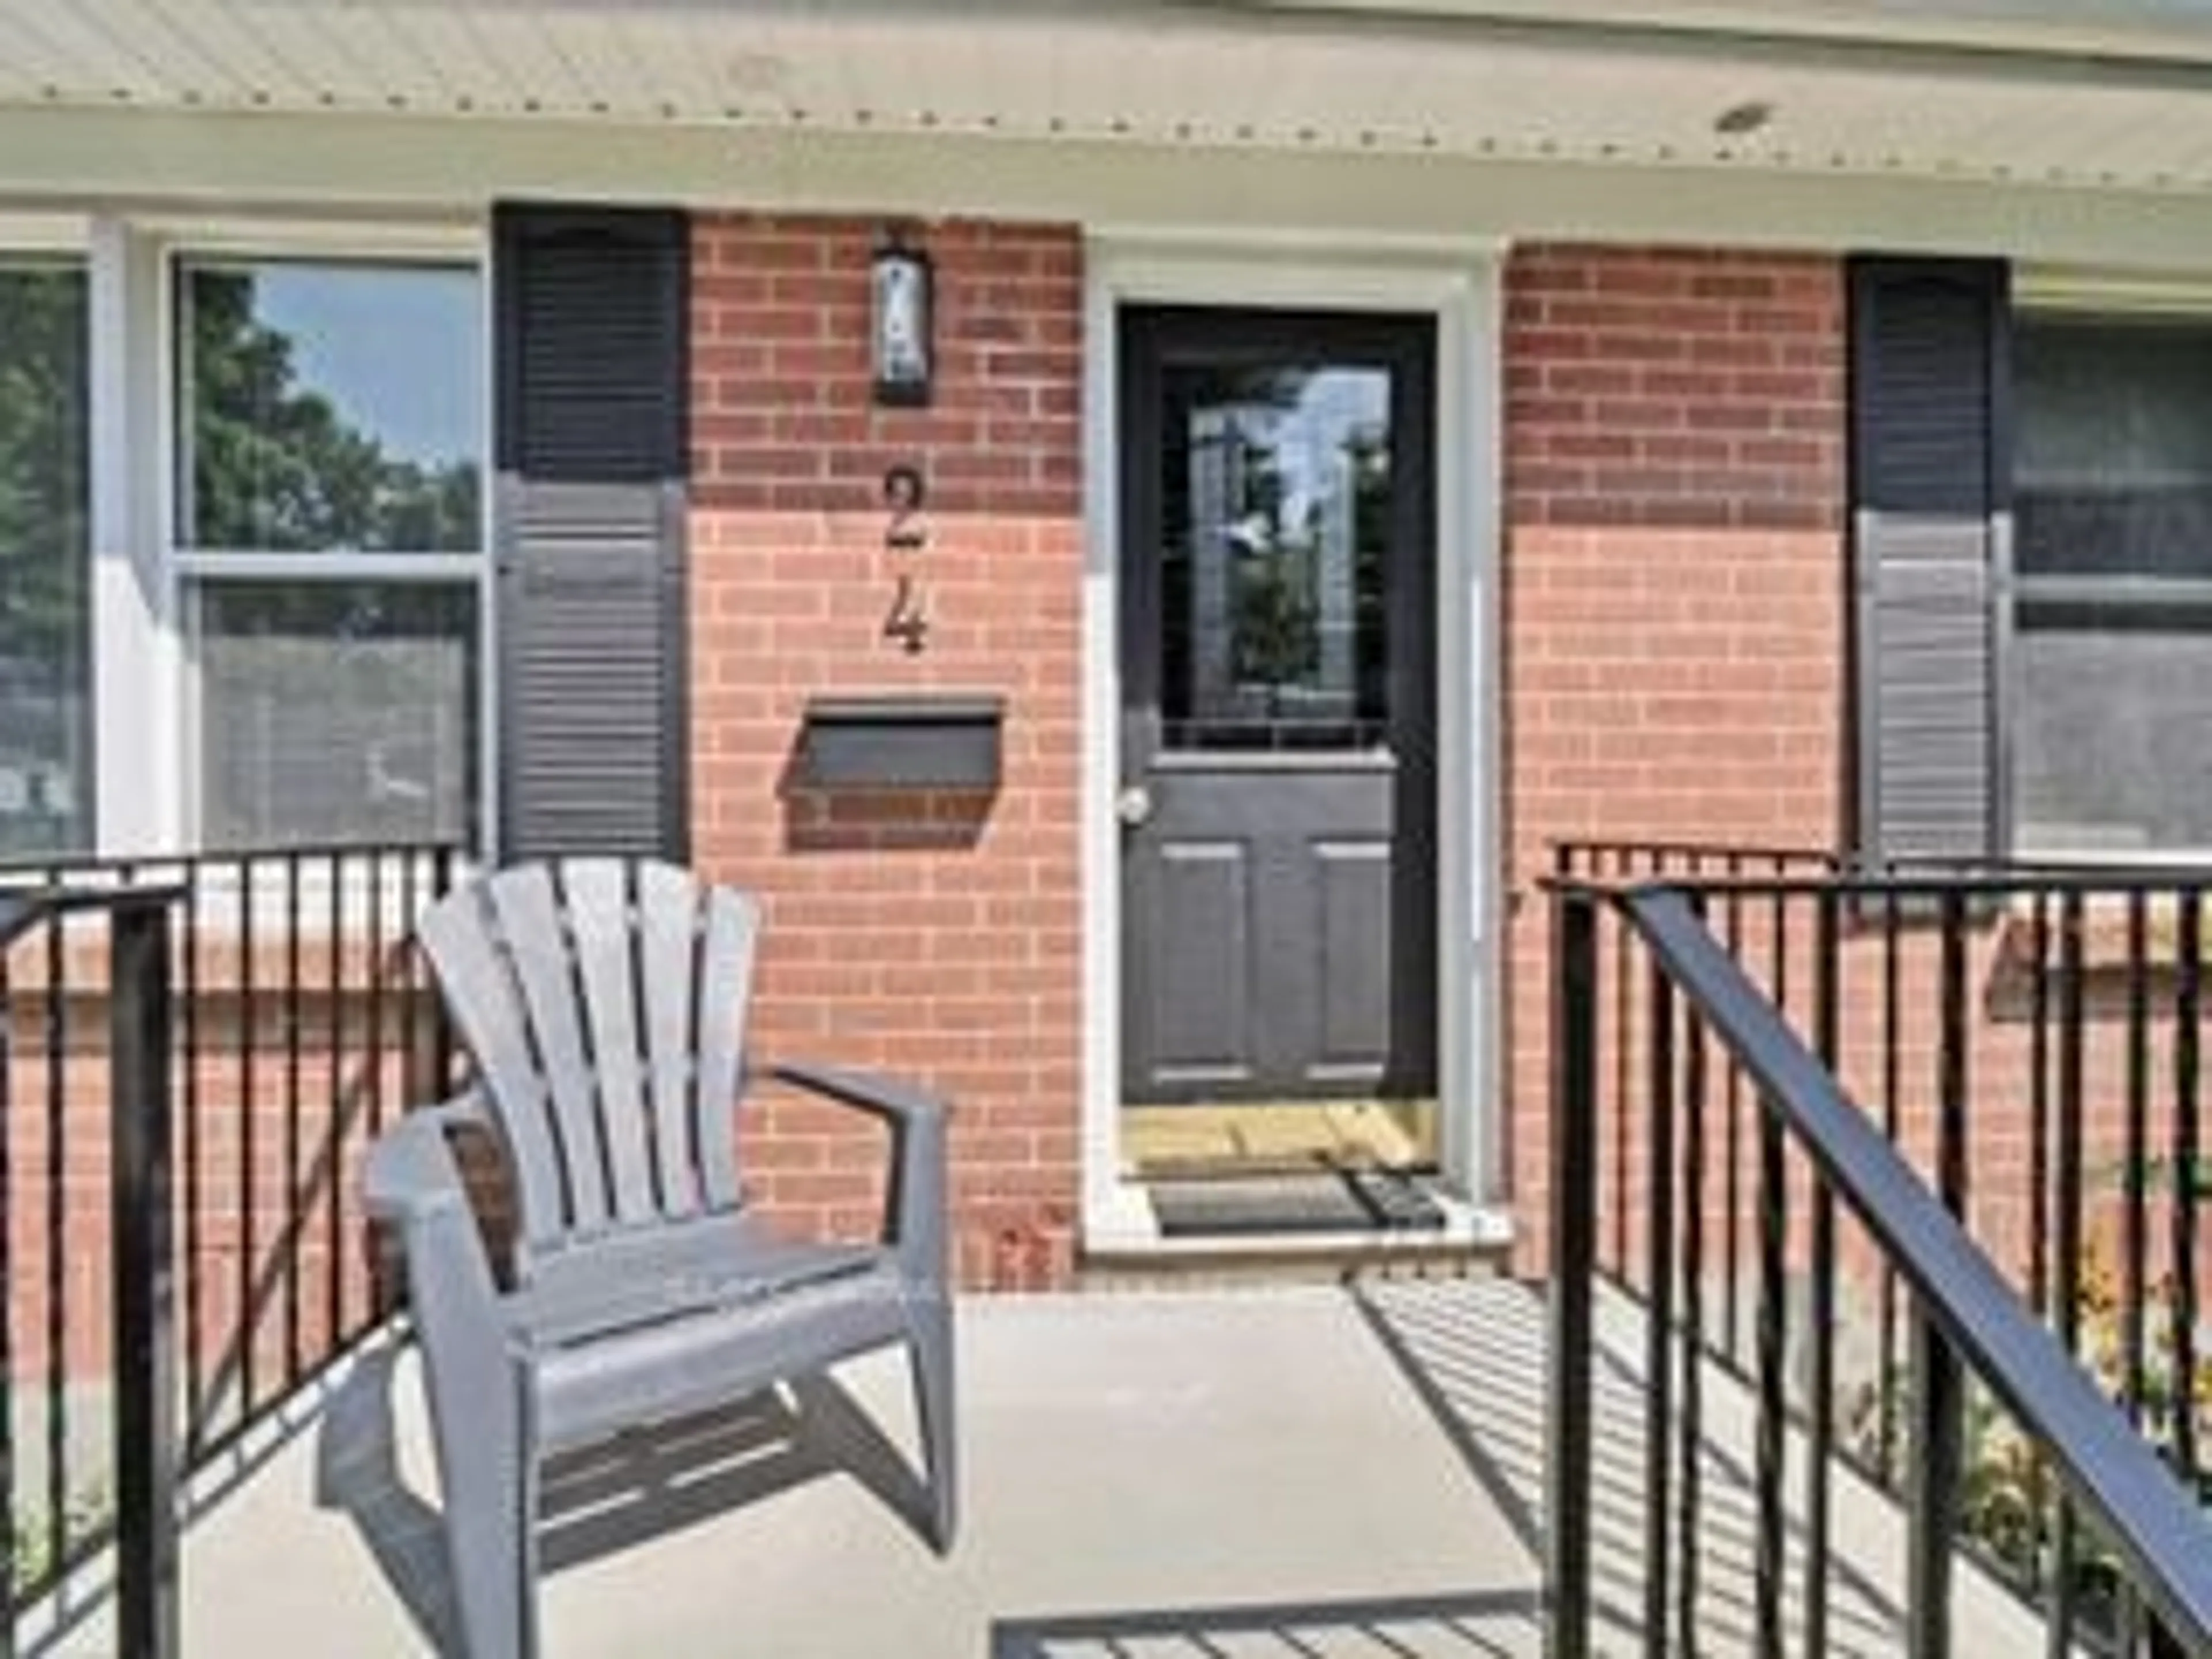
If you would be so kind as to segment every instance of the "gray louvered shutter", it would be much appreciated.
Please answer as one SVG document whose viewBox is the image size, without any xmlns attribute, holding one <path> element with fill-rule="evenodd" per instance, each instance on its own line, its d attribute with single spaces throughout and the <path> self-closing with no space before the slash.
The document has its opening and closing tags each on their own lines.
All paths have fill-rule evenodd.
<svg viewBox="0 0 2212 1659">
<path fill-rule="evenodd" d="M 1856 852 L 1866 860 L 1974 858 L 1998 854 L 2007 843 L 2001 689 L 2010 586 L 2009 447 L 2007 409 L 2008 269 L 1996 262 L 1866 258 L 1850 263 L 1851 533 L 1853 568 Z"/>
<path fill-rule="evenodd" d="M 496 623 L 501 690 L 501 856 L 508 860 L 589 854 L 688 856 L 684 550 L 688 434 L 688 225 L 678 212 L 514 206 L 499 210 L 495 240 L 499 369 Z"/>
</svg>

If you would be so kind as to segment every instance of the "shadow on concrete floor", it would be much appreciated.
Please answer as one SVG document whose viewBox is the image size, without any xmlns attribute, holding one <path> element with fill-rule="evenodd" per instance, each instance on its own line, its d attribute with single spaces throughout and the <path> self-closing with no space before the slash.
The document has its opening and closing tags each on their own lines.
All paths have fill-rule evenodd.
<svg viewBox="0 0 2212 1659">
<path fill-rule="evenodd" d="M 1476 1480 L 1525 1547 L 1540 1559 L 1544 1547 L 1548 1334 L 1545 1300 L 1535 1289 L 1504 1280 L 1473 1290 L 1407 1280 L 1357 1288 L 1352 1294 L 1364 1319 Z M 1594 1577 L 1599 1623 L 1616 1632 L 1641 1632 L 1650 1544 L 1644 1490 L 1648 1394 L 1639 1356 L 1625 1354 L 1601 1334 L 1595 1358 Z M 1757 1571 L 1757 1485 L 1750 1461 L 1709 1421 L 1698 1443 L 1694 1551 L 1699 1571 L 1695 1613 L 1698 1638 L 1727 1651 L 1752 1646 Z M 1902 1649 L 1903 1610 L 1891 1589 L 1839 1553 L 1831 1557 L 1828 1652 L 1840 1659 L 1889 1659 Z M 1784 1617 L 1801 1618 L 1808 1528 L 1794 1491 L 1785 1522 L 1788 1584 Z M 1681 1519 L 1668 1529 L 1678 1559 L 1684 1547 Z M 1724 1378 L 1708 1376 L 1712 1393 L 1738 1389 Z M 1856 1501 L 1888 1507 L 1887 1499 L 1869 1493 Z"/>
<path fill-rule="evenodd" d="M 542 1570 L 549 1575 L 639 1546 L 828 1475 L 851 1474 L 928 1544 L 930 1533 L 928 1491 L 914 1466 L 834 1378 L 815 1377 L 708 1412 L 635 1431 L 550 1459 L 544 1471 L 539 1540 Z M 459 1650 L 456 1611 L 440 1508 L 410 1485 L 401 1468 L 395 1392 L 403 1347 L 393 1343 L 366 1356 L 328 1402 L 317 1447 L 316 1495 L 319 1506 L 345 1515 L 426 1643 L 440 1651 Z"/>
<path fill-rule="evenodd" d="M 1421 1659 L 1535 1659 L 1541 1650 L 1540 1599 L 1532 1591 L 1500 1591 L 1485 1594 L 1131 1612 L 997 1621 L 992 1627 L 988 1659 L 1312 1659 L 1323 1655 L 1419 1656 Z"/>
</svg>

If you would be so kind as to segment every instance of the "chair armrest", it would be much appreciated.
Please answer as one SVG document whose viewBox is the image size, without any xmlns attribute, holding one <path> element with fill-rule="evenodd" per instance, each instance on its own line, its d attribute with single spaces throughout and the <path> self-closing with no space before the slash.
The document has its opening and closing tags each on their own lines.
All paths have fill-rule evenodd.
<svg viewBox="0 0 2212 1659">
<path fill-rule="evenodd" d="M 947 1276 L 945 1102 L 909 1084 L 866 1072 L 799 1063 L 783 1063 L 767 1066 L 765 1074 L 775 1080 L 879 1118 L 891 1129 L 890 1185 L 887 1194 L 883 1243 L 895 1248 L 908 1279 L 941 1285 Z"/>
<path fill-rule="evenodd" d="M 446 1138 L 455 1128 L 483 1125 L 487 1121 L 480 1103 L 471 1096 L 412 1110 L 381 1134 L 368 1153 L 363 1173 L 364 1198 L 368 1212 L 378 1219 L 402 1224 L 449 1211 L 469 1212 L 468 1194 Z"/>
<path fill-rule="evenodd" d="M 447 1138 L 451 1129 L 487 1123 L 481 1103 L 471 1096 L 413 1110 L 385 1131 L 370 1150 L 363 1175 L 364 1200 L 372 1216 L 397 1227 L 404 1250 L 408 1298 L 434 1369 L 469 1376 L 469 1388 L 482 1384 L 507 1347 L 501 1293 L 466 1187 Z"/>
<path fill-rule="evenodd" d="M 926 1119 L 943 1120 L 948 1108 L 944 1101 L 902 1079 L 862 1071 L 805 1063 L 787 1062 L 769 1066 L 767 1074 L 774 1079 L 872 1114 L 893 1124 Z"/>
</svg>

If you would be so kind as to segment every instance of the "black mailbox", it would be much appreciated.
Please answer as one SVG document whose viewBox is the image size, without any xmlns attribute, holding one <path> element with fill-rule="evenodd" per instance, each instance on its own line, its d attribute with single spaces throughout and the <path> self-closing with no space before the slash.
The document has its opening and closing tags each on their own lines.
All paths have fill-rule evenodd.
<svg viewBox="0 0 2212 1659">
<path fill-rule="evenodd" d="M 805 707 L 799 774 L 808 786 L 817 788 L 904 788 L 979 791 L 995 790 L 1000 782 L 1004 698 L 992 694 L 907 694 L 812 697 Z"/>
</svg>

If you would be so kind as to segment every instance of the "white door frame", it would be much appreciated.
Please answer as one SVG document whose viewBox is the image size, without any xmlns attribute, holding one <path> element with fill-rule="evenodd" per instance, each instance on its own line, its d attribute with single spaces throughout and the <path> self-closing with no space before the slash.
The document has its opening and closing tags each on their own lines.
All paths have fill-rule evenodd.
<svg viewBox="0 0 2212 1659">
<path fill-rule="evenodd" d="M 1502 921 L 1498 860 L 1499 452 L 1498 328 L 1499 244 L 1480 240 L 1344 238 L 1304 233 L 1233 237 L 1092 228 L 1086 239 L 1085 403 L 1085 554 L 1082 600 L 1083 1239 L 1091 1249 L 1139 1246 L 1156 1237 L 1148 1204 L 1121 1180 L 1121 847 L 1115 808 L 1120 772 L 1118 307 L 1128 301 L 1427 313 L 1437 320 L 1436 444 L 1440 1159 L 1450 1191 L 1480 1206 L 1494 1200 L 1502 1071 L 1498 1047 Z"/>
</svg>

